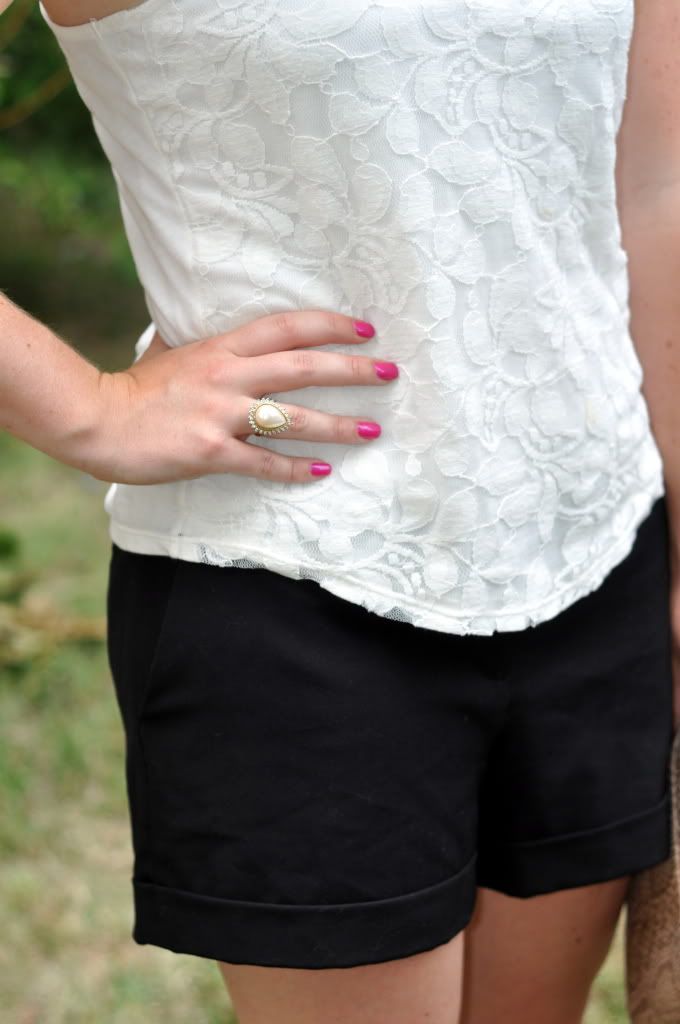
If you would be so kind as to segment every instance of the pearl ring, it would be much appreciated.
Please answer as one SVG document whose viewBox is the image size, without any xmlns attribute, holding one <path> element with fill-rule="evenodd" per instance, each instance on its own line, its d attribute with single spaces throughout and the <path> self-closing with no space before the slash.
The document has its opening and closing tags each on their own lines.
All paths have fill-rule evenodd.
<svg viewBox="0 0 680 1024">
<path fill-rule="evenodd" d="M 248 414 L 248 421 L 254 433 L 265 436 L 280 433 L 288 429 L 292 424 L 292 419 L 289 413 L 268 394 L 251 405 Z"/>
</svg>

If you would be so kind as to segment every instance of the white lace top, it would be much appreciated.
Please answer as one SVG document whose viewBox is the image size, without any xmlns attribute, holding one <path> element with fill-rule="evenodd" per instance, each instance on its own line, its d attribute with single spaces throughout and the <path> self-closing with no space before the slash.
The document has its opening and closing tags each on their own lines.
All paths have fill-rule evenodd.
<svg viewBox="0 0 680 1024">
<path fill-rule="evenodd" d="M 642 370 L 629 333 L 628 278 L 615 200 L 615 143 L 625 92 L 634 0 L 146 0 L 140 6 L 73 29 L 53 26 L 116 176 L 125 224 L 152 318 L 172 346 L 226 330 L 275 311 L 316 307 L 372 321 L 378 333 L 360 351 L 399 363 L 401 377 L 386 388 L 306 388 L 276 396 L 331 412 L 375 418 L 384 428 L 380 439 L 356 447 L 255 437 L 249 443 L 332 462 L 332 475 L 309 484 L 278 484 L 230 474 L 159 486 L 114 485 L 107 497 L 112 539 L 122 548 L 218 565 L 263 566 L 290 577 L 309 577 L 340 597 L 421 627 L 461 634 L 517 630 L 548 619 L 596 587 L 632 546 L 637 527 L 664 489 L 662 465 L 640 389 Z M 323 351 L 357 351 L 338 344 Z"/>
</svg>

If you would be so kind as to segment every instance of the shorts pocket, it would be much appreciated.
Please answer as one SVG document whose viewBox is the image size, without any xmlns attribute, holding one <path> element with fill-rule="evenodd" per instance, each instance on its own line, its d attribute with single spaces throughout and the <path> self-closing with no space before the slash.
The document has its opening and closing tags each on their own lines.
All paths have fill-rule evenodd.
<svg viewBox="0 0 680 1024">
<path fill-rule="evenodd" d="M 178 579 L 184 564 L 181 559 L 128 552 L 113 545 L 109 573 L 107 600 L 107 643 L 109 662 L 117 698 L 126 730 L 132 732 L 139 720 L 147 703 L 155 675 L 155 667 L 168 635 L 168 623 L 174 603 L 177 599 Z"/>
</svg>

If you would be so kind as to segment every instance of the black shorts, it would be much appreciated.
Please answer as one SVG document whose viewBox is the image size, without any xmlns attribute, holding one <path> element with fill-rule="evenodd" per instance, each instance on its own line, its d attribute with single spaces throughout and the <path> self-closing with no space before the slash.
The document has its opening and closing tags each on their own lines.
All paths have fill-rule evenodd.
<svg viewBox="0 0 680 1024">
<path fill-rule="evenodd" d="M 108 598 L 110 663 L 127 739 L 127 778 L 134 850 L 135 941 L 227 962 L 306 968 L 347 967 L 405 957 L 447 942 L 470 921 L 478 885 L 521 897 L 610 880 L 661 862 L 670 855 L 669 759 L 673 733 L 668 539 L 665 497 L 659 499 L 639 529 L 632 551 L 593 592 L 538 627 L 483 636 L 447 634 L 379 616 L 306 580 L 295 580 L 265 569 L 212 566 L 112 549 Z"/>
</svg>

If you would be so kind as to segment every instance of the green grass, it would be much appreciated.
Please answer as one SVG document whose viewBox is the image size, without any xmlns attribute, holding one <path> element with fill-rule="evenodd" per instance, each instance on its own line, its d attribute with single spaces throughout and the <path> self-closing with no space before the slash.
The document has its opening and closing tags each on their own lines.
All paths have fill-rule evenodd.
<svg viewBox="0 0 680 1024">
<path fill-rule="evenodd" d="M 0 958 L 1 1021 L 13 1024 L 145 1024 L 162 1019 L 167 1024 L 227 1024 L 229 1003 L 214 963 L 135 944 L 131 938 L 132 911 L 130 883 L 131 857 L 123 774 L 123 735 L 102 641 L 44 646 L 26 660 L 0 666 L 0 914 L 3 924 Z M 102 502 L 104 487 L 6 437 L 0 437 L 0 534 L 18 539 L 18 551 L 11 557 L 11 545 L 0 546 L 3 573 L 26 573 L 31 582 L 23 588 L 22 601 L 37 617 L 54 613 L 102 619 L 109 544 Z"/>
<path fill-rule="evenodd" d="M 229 1020 L 228 1001 L 213 962 L 136 945 L 131 938 L 132 910 L 130 883 L 131 853 L 124 788 L 122 731 L 102 642 L 48 646 L 24 662 L 0 668 L 0 898 L 4 928 L 0 948 L 0 990 L 3 994 L 2 1024 L 146 1024 L 163 1019 L 164 1024 L 225 1024 Z M 0 438 L 0 535 L 6 537 L 0 566 L 29 574 L 22 600 L 38 614 L 56 608 L 66 615 L 103 617 L 109 544 L 102 486 L 6 437 Z M 619 934 L 594 989 L 586 1024 L 617 1024 L 626 1020 L 622 980 L 622 921 Z M 12 556 L 12 536 L 19 544 Z"/>
</svg>

